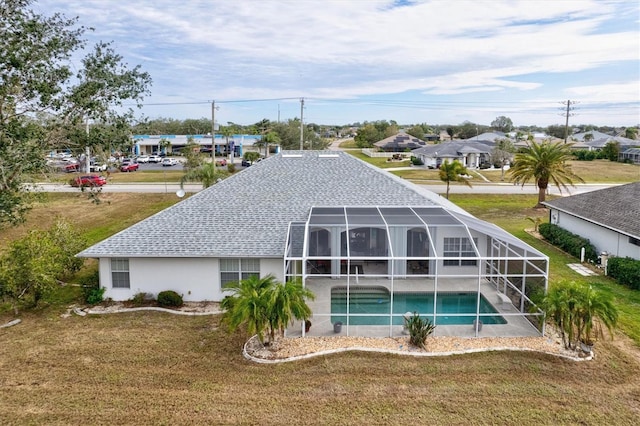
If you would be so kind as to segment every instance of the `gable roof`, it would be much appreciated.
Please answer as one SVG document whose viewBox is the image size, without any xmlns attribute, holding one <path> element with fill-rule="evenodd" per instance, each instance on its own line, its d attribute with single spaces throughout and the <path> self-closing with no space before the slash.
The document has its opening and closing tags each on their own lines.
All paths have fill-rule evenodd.
<svg viewBox="0 0 640 426">
<path fill-rule="evenodd" d="M 452 141 L 448 142 L 443 142 L 439 144 L 426 146 L 412 151 L 415 154 L 420 155 L 424 155 L 428 157 L 445 158 L 457 158 L 464 153 L 481 153 L 490 154 L 493 148 L 486 144 L 480 142 L 470 141 Z"/>
<path fill-rule="evenodd" d="M 392 149 L 398 151 L 402 151 L 407 148 L 412 149 L 418 148 L 422 146 L 426 146 L 428 143 L 418 138 L 402 132 L 400 133 L 377 142 L 373 144 L 380 148 L 387 150 Z"/>
<path fill-rule="evenodd" d="M 289 222 L 305 221 L 313 205 L 386 206 L 428 206 L 439 205 L 464 215 L 468 214 L 444 198 L 345 153 L 336 151 L 285 151 L 255 164 L 212 186 L 82 251 L 79 257 L 283 257 Z M 160 231 L 163 238 L 156 237 Z"/>
<path fill-rule="evenodd" d="M 633 183 L 612 187 L 544 202 L 547 206 L 599 225 L 636 238 L 640 238 L 640 181 Z"/>
</svg>

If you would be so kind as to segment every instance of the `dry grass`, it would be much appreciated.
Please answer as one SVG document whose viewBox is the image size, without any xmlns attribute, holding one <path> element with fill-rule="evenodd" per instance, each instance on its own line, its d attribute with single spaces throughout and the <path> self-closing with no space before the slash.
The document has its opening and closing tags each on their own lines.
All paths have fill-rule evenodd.
<svg viewBox="0 0 640 426">
<path fill-rule="evenodd" d="M 23 323 L 0 331 L 0 423 L 5 424 L 318 424 L 576 424 L 636 424 L 640 414 L 640 351 L 623 336 L 596 343 L 596 360 L 578 363 L 536 353 L 497 352 L 428 359 L 369 353 L 346 353 L 279 365 L 256 365 L 240 356 L 245 336 L 228 334 L 218 326 L 219 317 L 180 317 L 155 311 L 83 317 L 62 317 L 75 289 L 68 287 L 57 302 L 21 315 Z M 34 210 L 30 219 L 43 227 L 58 213 L 74 219 L 80 227 L 98 226 L 99 231 L 86 232 L 93 238 L 115 232 L 175 201 L 175 197 L 155 194 L 109 194 L 111 203 L 95 206 L 75 194 L 52 194 L 50 203 Z M 488 196 L 473 200 L 460 196 L 464 208 L 486 214 L 508 229 L 528 226 L 525 217 L 537 213 L 523 206 L 522 197 Z M 14 318 L 7 312 L 0 313 L 0 325 Z M 497 203 L 500 211 L 485 211 Z M 0 238 L 8 238 L 5 230 Z"/>
<path fill-rule="evenodd" d="M 51 317 L 47 320 L 37 313 L 24 316 L 22 325 L 0 330 L 0 416 L 5 424 L 374 424 L 631 424 L 640 416 L 640 366 L 637 358 L 619 347 L 620 341 L 599 343 L 595 361 L 578 363 L 533 353 L 489 353 L 429 359 L 365 353 L 348 353 L 281 365 L 257 365 L 245 360 L 240 353 L 244 339 L 237 335 L 230 336 L 220 329 L 216 317 L 174 317 L 164 313 L 140 312 L 93 317 Z"/>
</svg>

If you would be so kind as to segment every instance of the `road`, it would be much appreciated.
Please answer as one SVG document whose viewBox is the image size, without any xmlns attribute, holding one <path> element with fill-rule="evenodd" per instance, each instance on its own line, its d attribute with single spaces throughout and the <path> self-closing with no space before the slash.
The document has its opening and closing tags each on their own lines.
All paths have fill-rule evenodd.
<svg viewBox="0 0 640 426">
<path fill-rule="evenodd" d="M 504 194 L 538 194 L 537 188 L 533 185 L 515 186 L 509 183 L 501 184 L 493 183 L 489 184 L 485 183 L 474 183 L 473 187 L 468 187 L 464 185 L 451 185 L 450 189 L 450 193 L 455 194 L 479 194 L 483 193 Z M 103 192 L 108 193 L 171 193 L 175 194 L 180 188 L 179 183 L 109 183 L 103 187 Z M 570 187 L 569 192 L 563 190 L 561 195 L 565 196 L 588 192 L 612 186 L 612 184 L 580 184 L 575 187 Z M 36 185 L 42 192 L 78 192 L 79 188 L 74 188 L 67 184 L 41 183 Z M 431 182 L 423 183 L 416 182 L 421 186 L 435 193 L 443 194 L 446 190 L 446 186 L 442 183 Z M 184 184 L 184 192 L 193 193 L 197 192 L 202 189 L 202 185 L 198 183 Z M 553 194 L 560 195 L 559 191 L 554 187 L 550 187 L 548 193 Z"/>
</svg>

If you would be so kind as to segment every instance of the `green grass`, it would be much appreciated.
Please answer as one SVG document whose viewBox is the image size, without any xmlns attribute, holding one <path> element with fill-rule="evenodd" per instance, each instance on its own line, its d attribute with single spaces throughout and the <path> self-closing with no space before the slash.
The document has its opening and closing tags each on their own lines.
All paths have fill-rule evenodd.
<svg viewBox="0 0 640 426">
<path fill-rule="evenodd" d="M 387 157 L 370 157 L 366 155 L 359 151 L 349 151 L 349 154 L 366 162 L 375 166 L 383 169 L 387 168 L 404 167 L 410 167 L 410 160 L 396 161 L 387 161 Z"/>
<path fill-rule="evenodd" d="M 245 336 L 241 334 L 228 335 L 216 317 L 185 317 L 155 312 L 143 312 L 83 317 L 65 315 L 80 293 L 78 287 L 65 286 L 36 310 L 21 313 L 22 324 L 0 330 L 0 418 L 3 424 L 266 424 L 331 425 L 354 424 L 499 424 L 540 425 L 575 424 L 637 424 L 640 390 L 640 354 L 624 337 L 597 342 L 595 360 L 575 363 L 548 355 L 524 352 L 494 352 L 432 358 L 418 358 L 370 353 L 345 353 L 278 365 L 253 364 L 240 355 Z M 454 195 L 450 198 L 477 216 L 499 224 L 551 257 L 551 279 L 585 279 L 617 297 L 623 331 L 633 337 L 640 320 L 638 295 L 603 277 L 583 278 L 565 266 L 575 260 L 521 230 L 533 226 L 525 217 L 547 213 L 531 209 L 536 196 Z M 51 194 L 48 202 L 35 207 L 26 226 L 46 226 L 52 212 L 81 221 L 92 239 L 118 230 L 176 201 L 157 194 L 114 194 L 110 204 L 94 206 L 76 194 Z M 0 325 L 14 318 L 9 312 L 0 310 Z M 15 231 L 0 231 L 0 238 L 17 237 Z M 90 231 L 93 222 L 100 231 Z"/>
<path fill-rule="evenodd" d="M 570 263 L 579 263 L 579 260 L 569 255 L 544 241 L 538 239 L 523 230 L 534 227 L 533 223 L 526 217 L 540 217 L 544 222 L 548 221 L 548 211 L 544 209 L 535 209 L 530 207 L 537 201 L 537 195 L 510 195 L 476 194 L 472 196 L 460 194 L 452 194 L 449 199 L 476 217 L 496 224 L 550 257 L 550 283 L 557 282 L 562 280 L 569 281 L 585 282 L 600 290 L 613 295 L 620 313 L 619 329 L 634 341 L 636 345 L 640 348 L 640 291 L 633 290 L 619 284 L 614 280 L 603 275 L 599 276 L 582 277 L 566 265 Z"/>
</svg>

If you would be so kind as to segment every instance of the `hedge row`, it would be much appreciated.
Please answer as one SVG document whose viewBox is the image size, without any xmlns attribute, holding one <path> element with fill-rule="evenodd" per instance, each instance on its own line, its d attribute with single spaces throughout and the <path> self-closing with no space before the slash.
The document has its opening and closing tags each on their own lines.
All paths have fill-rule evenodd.
<svg viewBox="0 0 640 426">
<path fill-rule="evenodd" d="M 578 235 L 572 233 L 556 225 L 548 223 L 539 224 L 539 233 L 552 244 L 558 247 L 577 258 L 581 258 L 581 249 L 585 247 L 585 261 L 592 262 L 596 262 L 598 256 L 594 246 L 590 242 L 589 240 Z"/>
<path fill-rule="evenodd" d="M 607 267 L 607 274 L 616 279 L 619 283 L 627 286 L 633 289 L 640 290 L 640 260 L 636 260 L 629 257 L 622 258 L 620 257 L 613 257 L 608 260 Z"/>
</svg>

